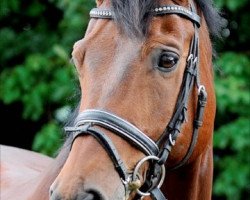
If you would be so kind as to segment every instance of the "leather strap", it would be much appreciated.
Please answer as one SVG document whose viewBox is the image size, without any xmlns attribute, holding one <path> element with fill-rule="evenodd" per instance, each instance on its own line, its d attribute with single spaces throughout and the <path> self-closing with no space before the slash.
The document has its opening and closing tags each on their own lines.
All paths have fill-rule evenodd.
<svg viewBox="0 0 250 200">
<path fill-rule="evenodd" d="M 154 15 L 159 15 L 174 14 L 181 15 L 181 16 L 186 18 L 193 22 L 193 23 L 197 24 L 198 27 L 200 27 L 200 17 L 194 12 L 193 12 L 186 8 L 182 6 L 174 5 L 165 5 L 156 8 L 152 11 Z"/>
<path fill-rule="evenodd" d="M 181 131 L 181 128 L 186 119 L 188 99 L 189 101 L 189 95 L 193 87 L 195 80 L 196 75 L 197 77 L 197 56 L 196 58 L 198 46 L 197 39 L 197 35 L 195 35 L 192 40 L 191 44 L 189 57 L 187 61 L 187 65 L 183 76 L 183 80 L 180 91 L 177 101 L 174 113 L 164 132 L 164 133 L 157 143 L 158 143 L 158 145 L 162 146 L 162 149 L 160 155 L 160 159 L 159 163 L 161 164 L 165 163 L 172 148 L 175 144 L 175 142 L 177 138 Z M 186 153 L 189 154 L 191 153 Z"/>
<path fill-rule="evenodd" d="M 180 15 L 190 20 L 194 23 L 199 27 L 200 27 L 200 18 L 197 14 L 182 6 L 174 5 L 165 5 L 157 7 L 150 11 L 153 15 L 157 16 L 158 15 L 175 14 Z M 90 17 L 93 18 L 112 19 L 114 18 L 114 12 L 109 9 L 93 8 L 90 12 Z"/>
<path fill-rule="evenodd" d="M 119 155 L 119 154 L 110 138 L 103 133 L 100 129 L 96 127 L 91 127 L 93 126 L 89 123 L 77 128 L 72 128 L 72 129 L 68 127 L 66 128 L 66 132 L 70 132 L 74 135 L 73 136 L 72 146 L 74 141 L 78 136 L 85 135 L 89 135 L 93 136 L 106 151 L 113 163 L 115 168 L 122 180 L 126 181 L 128 178 L 127 170 L 122 160 Z"/>
<path fill-rule="evenodd" d="M 157 186 L 156 188 L 155 188 L 150 192 L 151 194 L 152 200 L 167 200 L 163 193 L 162 192 Z"/>
<path fill-rule="evenodd" d="M 156 143 L 136 127 L 127 121 L 123 119 L 112 113 L 109 113 L 105 111 L 92 109 L 90 110 L 85 110 L 84 112 L 80 113 L 76 119 L 75 126 L 80 126 L 86 123 L 91 123 L 105 128 L 120 136 L 131 144 L 140 149 L 146 155 L 152 155 L 157 156 L 159 152 L 159 149 Z"/>
</svg>

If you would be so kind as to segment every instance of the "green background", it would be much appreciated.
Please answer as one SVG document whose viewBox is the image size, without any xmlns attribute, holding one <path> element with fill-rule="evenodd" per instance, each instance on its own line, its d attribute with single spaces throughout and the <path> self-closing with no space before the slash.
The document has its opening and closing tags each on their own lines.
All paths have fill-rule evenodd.
<svg viewBox="0 0 250 200">
<path fill-rule="evenodd" d="M 33 0 L 26 1 L 14 0 L 0 0 L 0 108 L 6 119 L 6 126 L 14 116 L 23 124 L 33 127 L 34 140 L 32 136 L 32 150 L 53 156 L 63 141 L 62 128 L 69 113 L 76 105 L 79 99 L 79 88 L 74 68 L 70 61 L 70 55 L 74 42 L 83 37 L 89 19 L 88 12 L 95 2 L 87 0 L 49 0 L 45 1 Z M 250 199 L 250 86 L 250 53 L 249 48 L 250 18 L 249 11 L 250 7 L 249 0 L 216 0 L 215 4 L 223 12 L 225 26 L 222 32 L 223 40 L 218 40 L 213 44 L 218 53 L 214 61 L 215 79 L 217 102 L 217 113 L 215 125 L 214 144 L 214 157 L 215 165 L 213 199 L 222 200 L 226 199 L 231 200 Z M 15 132 L 28 140 L 25 129 L 21 129 Z M 10 135 L 12 141 L 16 138 Z M 14 129 L 16 125 L 12 123 Z M 16 126 L 18 130 L 18 121 Z"/>
</svg>

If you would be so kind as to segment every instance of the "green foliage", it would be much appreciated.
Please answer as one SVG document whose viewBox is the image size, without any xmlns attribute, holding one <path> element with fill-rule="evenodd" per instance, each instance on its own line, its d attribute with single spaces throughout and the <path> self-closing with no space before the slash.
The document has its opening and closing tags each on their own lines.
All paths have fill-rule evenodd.
<svg viewBox="0 0 250 200">
<path fill-rule="evenodd" d="M 7 105 L 17 102 L 23 104 L 23 118 L 35 121 L 43 119 L 44 125 L 35 138 L 33 149 L 52 156 L 59 146 L 51 144 L 57 144 L 59 136 L 61 120 L 61 116 L 56 114 L 58 110 L 62 109 L 66 104 L 73 108 L 74 102 L 70 99 L 75 95 L 76 79 L 74 68 L 70 63 L 71 52 L 74 42 L 83 37 L 88 21 L 88 12 L 93 5 L 95 1 L 82 0 L 66 1 L 68 0 L 59 1 L 53 0 L 44 2 L 33 0 L 28 2 L 13 0 L 0 0 L 0 20 L 1 24 L 0 29 L 0 62 L 1 66 L 0 83 L 0 100 Z"/>
<path fill-rule="evenodd" d="M 216 5 L 221 9 L 225 8 L 230 10 L 231 11 L 235 12 L 246 5 L 248 2 L 248 0 L 244 0 L 238 1 L 240 0 L 215 0 Z"/>
<path fill-rule="evenodd" d="M 66 102 L 67 97 L 72 95 L 74 85 L 71 79 L 72 79 L 73 75 L 72 70 L 73 68 L 66 65 L 67 61 L 63 61 L 62 58 L 57 55 L 55 49 L 57 48 L 52 48 L 51 54 L 53 55 L 49 56 L 38 54 L 32 54 L 27 57 L 22 65 L 18 65 L 12 69 L 7 69 L 3 71 L 0 77 L 0 97 L 4 103 L 8 104 L 17 101 L 21 101 L 24 106 L 23 117 L 34 120 L 38 120 L 45 111 L 44 110 L 46 107 L 52 104 L 57 104 L 62 107 Z M 57 66 L 68 66 L 64 68 Z"/>
<path fill-rule="evenodd" d="M 214 189 L 214 194 L 218 199 L 239 200 L 249 198 L 250 194 L 250 135 L 250 84 L 249 80 L 250 74 L 250 68 L 249 45 L 249 28 L 250 18 L 248 9 L 249 5 L 249 1 L 225 0 L 221 1 L 217 0 L 216 3 L 226 13 L 226 17 L 228 21 L 228 28 L 230 35 L 225 41 L 219 44 L 220 53 L 215 64 L 219 69 L 216 70 L 215 78 L 217 102 L 217 107 L 216 128 L 214 138 L 214 162 L 215 166 Z"/>
<path fill-rule="evenodd" d="M 6 15 L 7 15 L 11 12 L 9 11 L 18 11 L 20 8 L 20 1 L 12 0 L 8 0 L 10 1 L 1 1 L 0 4 L 0 17 Z"/>
<path fill-rule="evenodd" d="M 49 122 L 48 124 L 44 125 L 42 129 L 36 135 L 33 145 L 33 150 L 38 151 L 41 153 L 48 155 L 54 155 L 56 150 L 57 150 L 61 147 L 63 140 L 62 136 L 61 129 L 56 122 Z"/>
<path fill-rule="evenodd" d="M 219 113 L 223 113 L 228 112 L 238 114 L 244 116 L 249 116 L 249 111 L 246 109 L 249 104 L 250 95 L 249 92 L 249 88 L 250 66 L 250 60 L 248 56 L 243 54 L 239 54 L 231 52 L 225 52 L 219 58 L 216 65 L 221 66 L 221 71 L 219 71 L 215 80 L 216 86 L 216 90 L 217 100 L 219 105 L 217 108 Z"/>
<path fill-rule="evenodd" d="M 250 143 L 249 139 L 250 135 L 250 122 L 248 118 L 241 117 L 235 121 L 221 127 L 215 134 L 215 140 L 214 144 L 215 148 L 223 150 L 230 152 L 223 156 L 219 155 L 215 156 L 215 166 L 219 173 L 214 185 L 214 193 L 218 195 L 226 196 L 228 200 L 245 199 L 244 195 L 250 190 L 250 186 L 249 182 L 250 178 L 250 167 L 249 169 L 250 158 L 249 154 L 250 148 Z"/>
<path fill-rule="evenodd" d="M 217 71 L 217 75 L 215 80 L 216 86 L 216 93 L 218 105 L 217 108 L 217 123 L 219 123 L 218 127 L 215 132 L 214 138 L 215 158 L 215 168 L 218 172 L 218 175 L 215 180 L 214 189 L 214 193 L 220 196 L 224 196 L 229 200 L 245 199 L 245 196 L 250 189 L 250 158 L 249 154 L 250 150 L 250 114 L 249 110 L 250 102 L 250 86 L 249 82 L 250 72 L 250 59 L 247 55 L 231 52 L 224 52 L 217 61 L 217 65 L 221 66 L 221 71 Z M 215 153 L 220 151 L 225 153 Z"/>
</svg>

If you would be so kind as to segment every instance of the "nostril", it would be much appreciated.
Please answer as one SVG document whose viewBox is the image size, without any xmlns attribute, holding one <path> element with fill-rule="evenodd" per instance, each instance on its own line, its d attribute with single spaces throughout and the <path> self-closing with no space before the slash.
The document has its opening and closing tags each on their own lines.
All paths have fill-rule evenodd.
<svg viewBox="0 0 250 200">
<path fill-rule="evenodd" d="M 63 199 L 60 195 L 55 193 L 56 192 L 52 192 L 52 193 L 49 198 L 49 200 L 62 200 Z"/>
<path fill-rule="evenodd" d="M 49 196 L 51 197 L 53 194 L 53 189 L 51 187 L 49 191 Z"/>
<path fill-rule="evenodd" d="M 94 190 L 90 190 L 86 191 L 86 192 L 84 196 L 83 200 L 104 200 L 104 199 L 100 193 L 98 191 Z"/>
<path fill-rule="evenodd" d="M 57 186 L 56 182 L 52 182 L 54 183 L 50 186 L 49 191 L 49 197 L 53 197 L 51 196 L 53 195 L 55 190 L 56 190 L 56 184 Z"/>
<path fill-rule="evenodd" d="M 51 185 L 49 191 L 49 197 L 51 198 L 53 196 L 54 192 L 54 187 L 55 186 Z"/>
<path fill-rule="evenodd" d="M 56 189 L 55 191 L 51 185 L 49 192 L 49 200 L 61 200 L 62 199 L 61 195 L 56 192 Z"/>
<path fill-rule="evenodd" d="M 61 192 L 55 188 L 54 189 L 53 185 L 52 185 L 49 190 L 49 200 L 104 200 L 107 198 L 104 198 L 102 194 L 97 190 L 93 189 L 85 190 L 86 191 L 79 189 L 80 190 L 75 190 L 68 193 L 65 191 Z"/>
</svg>

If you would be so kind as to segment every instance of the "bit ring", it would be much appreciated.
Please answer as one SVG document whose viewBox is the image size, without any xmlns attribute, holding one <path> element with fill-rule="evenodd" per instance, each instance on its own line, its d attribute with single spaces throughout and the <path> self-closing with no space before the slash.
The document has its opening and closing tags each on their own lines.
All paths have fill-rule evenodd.
<svg viewBox="0 0 250 200">
<path fill-rule="evenodd" d="M 144 162 L 149 161 L 147 160 L 152 160 L 159 161 L 159 158 L 155 156 L 148 156 L 146 157 L 145 157 L 138 162 L 135 168 L 132 176 L 132 179 L 134 182 L 137 178 L 138 180 L 137 175 L 138 173 L 140 168 Z M 164 181 L 166 172 L 164 163 L 162 166 L 161 164 L 161 177 L 157 186 L 155 187 L 159 188 L 161 187 Z M 143 192 L 138 189 L 135 191 L 141 196 L 149 196 L 151 195 L 150 192 Z"/>
</svg>

